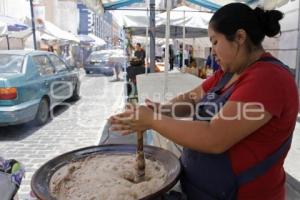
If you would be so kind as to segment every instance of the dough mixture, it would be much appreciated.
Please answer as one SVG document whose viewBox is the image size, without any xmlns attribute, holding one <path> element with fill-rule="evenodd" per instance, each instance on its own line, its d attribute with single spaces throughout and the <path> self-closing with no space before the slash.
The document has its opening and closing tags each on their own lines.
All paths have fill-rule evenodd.
<svg viewBox="0 0 300 200">
<path fill-rule="evenodd" d="M 129 155 L 97 155 L 88 157 L 64 166 L 54 173 L 50 181 L 50 186 L 51 194 L 59 200 L 134 200 L 139 199 L 159 190 L 166 180 L 166 171 L 162 165 L 159 162 L 147 159 L 146 160 L 145 179 L 146 181 L 138 183 L 134 183 L 136 161 L 135 160 L 135 155 L 131 154 Z"/>
</svg>

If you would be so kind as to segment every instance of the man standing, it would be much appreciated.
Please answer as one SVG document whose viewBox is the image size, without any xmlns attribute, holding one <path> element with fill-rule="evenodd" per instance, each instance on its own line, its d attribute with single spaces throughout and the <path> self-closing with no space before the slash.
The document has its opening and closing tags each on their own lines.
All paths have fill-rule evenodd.
<svg viewBox="0 0 300 200">
<path fill-rule="evenodd" d="M 140 61 L 143 67 L 145 64 L 145 52 L 143 48 L 141 48 L 141 44 L 140 43 L 136 43 L 134 55 L 139 61 L 140 59 Z"/>
</svg>

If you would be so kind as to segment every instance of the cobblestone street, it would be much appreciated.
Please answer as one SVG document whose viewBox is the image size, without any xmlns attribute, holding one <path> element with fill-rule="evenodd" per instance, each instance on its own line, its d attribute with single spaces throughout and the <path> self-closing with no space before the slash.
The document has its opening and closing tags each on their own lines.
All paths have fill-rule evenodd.
<svg viewBox="0 0 300 200">
<path fill-rule="evenodd" d="M 47 124 L 41 127 L 35 127 L 29 124 L 0 128 L 0 155 L 7 159 L 13 158 L 23 163 L 26 168 L 26 176 L 22 183 L 19 193 L 19 199 L 23 200 L 27 198 L 30 191 L 30 181 L 33 174 L 39 167 L 47 161 L 63 153 L 80 148 L 99 144 L 100 138 L 107 119 L 110 115 L 118 111 L 123 106 L 123 81 L 113 82 L 114 77 L 108 77 L 93 75 L 86 76 L 81 71 L 81 99 L 76 102 L 66 102 L 62 105 L 55 107 L 53 114 L 53 119 Z"/>
</svg>

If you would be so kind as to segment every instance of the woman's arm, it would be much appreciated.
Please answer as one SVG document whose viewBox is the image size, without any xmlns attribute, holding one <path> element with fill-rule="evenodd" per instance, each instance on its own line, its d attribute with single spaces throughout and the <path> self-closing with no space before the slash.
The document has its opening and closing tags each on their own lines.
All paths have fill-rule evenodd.
<svg viewBox="0 0 300 200">
<path fill-rule="evenodd" d="M 160 116 L 155 115 L 152 110 L 144 106 L 140 106 L 136 110 L 123 113 L 113 117 L 110 120 L 113 125 L 111 130 L 119 131 L 123 134 L 127 134 L 138 131 L 143 131 L 147 129 L 153 129 L 162 135 L 176 143 L 188 148 L 203 152 L 218 154 L 224 152 L 244 138 L 251 134 L 269 121 L 273 117 L 270 113 L 266 111 L 262 105 L 229 101 L 224 106 L 221 110 L 210 122 L 202 121 L 190 121 L 176 120 L 170 117 L 164 115 Z"/>
<path fill-rule="evenodd" d="M 175 120 L 163 115 L 161 120 L 153 120 L 150 127 L 158 132 L 162 135 L 180 145 L 199 151 L 209 153 L 221 153 L 226 151 L 232 146 L 258 129 L 269 121 L 272 116 L 265 110 L 257 105 L 243 103 L 230 101 L 225 104 L 223 108 L 210 122 L 202 121 L 191 121 Z"/>
</svg>

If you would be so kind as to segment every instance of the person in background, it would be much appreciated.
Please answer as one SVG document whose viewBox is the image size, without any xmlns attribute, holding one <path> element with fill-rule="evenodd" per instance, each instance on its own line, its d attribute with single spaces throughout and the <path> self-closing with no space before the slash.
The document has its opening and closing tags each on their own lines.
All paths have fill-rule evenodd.
<svg viewBox="0 0 300 200">
<path fill-rule="evenodd" d="M 184 66 L 188 67 L 190 63 L 189 56 L 189 50 L 187 45 L 185 45 L 185 47 L 183 51 Z"/>
<path fill-rule="evenodd" d="M 189 61 L 190 66 L 191 65 L 193 61 L 194 57 L 193 59 L 193 52 L 194 50 L 192 45 L 190 45 L 188 49 L 189 59 L 188 57 Z"/>
<path fill-rule="evenodd" d="M 48 48 L 47 52 L 48 51 L 49 52 L 53 52 L 54 54 L 54 49 L 52 45 L 49 45 Z"/>
<path fill-rule="evenodd" d="M 280 21 L 284 14 L 276 10 L 264 10 L 260 8 L 253 9 L 245 4 L 241 3 L 232 3 L 224 6 L 216 11 L 209 22 L 208 33 L 212 46 L 212 53 L 220 64 L 222 70 L 219 70 L 194 89 L 173 99 L 169 103 L 162 105 L 146 99 L 146 105 L 135 106 L 131 109 L 110 117 L 111 129 L 125 135 L 130 133 L 152 129 L 172 141 L 184 147 L 180 160 L 182 164 L 181 186 L 189 200 L 197 200 L 201 199 L 210 200 L 218 199 L 231 200 L 285 200 L 285 175 L 283 164 L 291 144 L 299 107 L 298 89 L 294 79 L 287 66 L 264 50 L 262 42 L 266 36 L 273 37 L 280 33 Z M 180 117 L 193 116 L 193 121 L 177 120 Z M 154 118 L 158 112 L 162 116 Z"/>
<path fill-rule="evenodd" d="M 177 62 L 176 62 L 179 68 L 181 69 L 182 65 L 183 53 L 183 48 L 181 43 L 179 46 L 179 48 L 177 54 Z"/>
<path fill-rule="evenodd" d="M 170 44 L 169 47 L 169 56 L 170 70 L 173 70 L 174 66 L 174 54 L 173 45 Z"/>
<path fill-rule="evenodd" d="M 119 81 L 121 80 L 119 76 L 120 72 L 122 68 L 122 64 L 120 62 L 116 62 L 112 59 L 114 58 L 109 58 L 108 63 L 110 66 L 111 67 L 113 67 L 115 72 L 116 78 L 116 79 L 114 80 Z"/>
<path fill-rule="evenodd" d="M 214 72 L 215 72 L 220 69 L 220 67 L 216 60 L 215 59 L 214 55 L 212 53 L 212 48 L 210 47 L 209 53 L 210 52 L 209 56 L 207 58 L 205 66 L 206 69 L 210 69 Z"/>
<path fill-rule="evenodd" d="M 170 70 L 173 70 L 174 66 L 174 60 L 175 56 L 174 58 L 174 52 L 173 47 L 170 43 L 169 48 L 169 58 Z M 165 57 L 165 48 L 163 48 L 163 60 Z"/>
<path fill-rule="evenodd" d="M 134 56 L 135 57 L 139 60 L 140 60 L 143 66 L 145 65 L 145 52 L 143 48 L 142 48 L 140 43 L 136 43 L 135 47 Z"/>
</svg>

